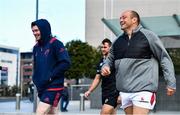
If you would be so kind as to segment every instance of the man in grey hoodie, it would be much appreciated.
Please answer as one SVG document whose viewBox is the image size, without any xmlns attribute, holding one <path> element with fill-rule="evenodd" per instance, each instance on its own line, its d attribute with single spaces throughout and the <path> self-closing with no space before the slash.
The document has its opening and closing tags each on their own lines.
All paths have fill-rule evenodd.
<svg viewBox="0 0 180 115">
<path fill-rule="evenodd" d="M 143 28 L 140 24 L 140 18 L 137 12 L 130 10 L 126 10 L 128 11 L 124 11 L 120 17 L 120 21 L 121 29 L 125 32 L 117 38 L 112 45 L 110 52 L 105 63 L 102 68 L 101 73 L 104 76 L 108 76 L 111 72 L 111 68 L 115 67 L 116 85 L 117 89 L 120 93 L 122 106 L 126 114 L 148 114 L 149 110 L 153 109 L 156 102 L 156 94 L 158 87 L 159 69 L 159 65 L 162 67 L 163 75 L 166 81 L 167 85 L 166 90 L 167 88 L 167 95 L 171 96 L 175 93 L 176 89 L 176 80 L 174 71 L 174 67 L 171 59 L 159 38 L 156 34 L 149 30 Z"/>
</svg>

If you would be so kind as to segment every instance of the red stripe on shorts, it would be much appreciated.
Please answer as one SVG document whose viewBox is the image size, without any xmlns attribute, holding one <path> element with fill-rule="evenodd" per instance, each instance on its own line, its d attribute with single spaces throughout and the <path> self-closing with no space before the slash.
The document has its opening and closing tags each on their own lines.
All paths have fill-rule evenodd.
<svg viewBox="0 0 180 115">
<path fill-rule="evenodd" d="M 63 88 L 49 88 L 46 90 L 51 91 L 59 91 L 65 89 Z"/>
<path fill-rule="evenodd" d="M 54 100 L 53 105 L 53 107 L 57 107 L 59 101 L 60 95 L 60 93 L 57 93 Z"/>
<path fill-rule="evenodd" d="M 154 103 L 155 99 L 155 93 L 152 93 L 151 100 L 150 101 L 151 105 Z"/>
</svg>

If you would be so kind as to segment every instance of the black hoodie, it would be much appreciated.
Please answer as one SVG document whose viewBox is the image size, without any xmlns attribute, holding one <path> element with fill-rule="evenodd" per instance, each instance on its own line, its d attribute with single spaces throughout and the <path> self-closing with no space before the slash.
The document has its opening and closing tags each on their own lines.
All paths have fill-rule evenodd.
<svg viewBox="0 0 180 115">
<path fill-rule="evenodd" d="M 64 73 L 70 66 L 70 59 L 68 53 L 65 48 L 62 42 L 61 42 L 55 38 L 52 37 L 51 33 L 51 29 L 50 25 L 48 21 L 44 19 L 39 19 L 39 20 L 32 22 L 31 27 L 35 25 L 38 26 L 39 29 L 41 33 L 41 38 L 34 47 L 33 50 L 34 64 L 33 77 L 33 81 L 37 88 L 38 92 L 40 92 L 47 89 L 55 89 L 62 88 L 64 83 Z"/>
</svg>

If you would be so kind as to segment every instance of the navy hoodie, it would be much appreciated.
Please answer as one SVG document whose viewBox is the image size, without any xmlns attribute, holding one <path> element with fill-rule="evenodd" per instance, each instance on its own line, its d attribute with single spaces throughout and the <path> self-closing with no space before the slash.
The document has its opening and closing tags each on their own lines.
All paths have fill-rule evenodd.
<svg viewBox="0 0 180 115">
<path fill-rule="evenodd" d="M 47 89 L 60 89 L 63 87 L 64 81 L 64 74 L 66 70 L 70 67 L 70 59 L 68 53 L 65 48 L 62 42 L 61 42 L 55 38 L 52 37 L 51 33 L 51 29 L 50 25 L 48 21 L 44 19 L 39 19 L 39 20 L 32 22 L 31 27 L 35 25 L 37 25 L 41 33 L 41 38 L 34 47 L 33 50 L 34 65 L 33 76 L 33 81 L 36 86 L 39 93 Z"/>
</svg>

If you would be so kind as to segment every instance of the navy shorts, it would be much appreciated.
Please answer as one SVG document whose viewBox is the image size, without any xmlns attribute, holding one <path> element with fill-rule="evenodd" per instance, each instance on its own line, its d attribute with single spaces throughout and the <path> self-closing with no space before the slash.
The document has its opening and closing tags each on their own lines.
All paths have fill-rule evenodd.
<svg viewBox="0 0 180 115">
<path fill-rule="evenodd" d="M 46 90 L 40 93 L 38 93 L 38 98 L 39 96 L 40 101 L 51 105 L 54 107 L 57 107 L 62 94 L 62 91 L 64 90 Z"/>
</svg>

